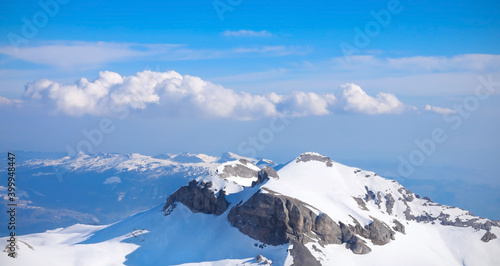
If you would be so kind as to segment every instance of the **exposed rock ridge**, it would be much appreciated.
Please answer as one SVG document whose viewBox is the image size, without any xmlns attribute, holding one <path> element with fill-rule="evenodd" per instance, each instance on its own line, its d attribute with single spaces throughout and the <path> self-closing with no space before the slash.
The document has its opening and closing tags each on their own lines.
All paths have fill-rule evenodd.
<svg viewBox="0 0 500 266">
<path fill-rule="evenodd" d="M 257 186 L 255 185 L 263 184 L 263 183 L 271 178 L 275 179 L 279 179 L 279 177 L 277 173 L 273 168 L 267 166 L 263 168 L 258 173 L 258 177 L 257 181 L 253 181 L 252 183 L 252 187 Z"/>
<path fill-rule="evenodd" d="M 296 160 L 296 162 L 303 162 L 314 161 L 325 162 L 326 166 L 331 167 L 333 166 L 333 162 L 329 157 L 314 153 L 302 153 Z"/>
<path fill-rule="evenodd" d="M 467 220 L 461 220 L 457 217 L 453 220 L 450 215 L 443 212 L 439 213 L 437 216 L 433 216 L 427 213 L 422 214 L 417 216 L 413 215 L 410 207 L 407 202 L 414 200 L 413 195 L 416 195 L 409 190 L 403 189 L 407 192 L 406 196 L 411 193 L 411 195 L 399 199 L 406 205 L 406 209 L 404 212 L 406 220 L 412 220 L 418 222 L 434 222 L 438 221 L 442 225 L 449 226 L 466 227 L 470 227 L 479 230 L 483 229 L 489 231 L 492 226 L 500 227 L 500 222 L 496 221 L 486 220 L 485 222 L 479 221 L 483 218 L 478 217 Z M 423 199 L 427 201 L 426 205 L 431 206 L 444 206 L 437 203 L 432 202 L 429 198 L 425 197 Z M 468 215 L 472 216 L 471 212 L 467 212 Z M 447 207 L 450 208 L 457 208 L 455 207 Z"/>
<path fill-rule="evenodd" d="M 309 242 L 316 242 L 323 246 L 327 244 L 344 244 L 356 254 L 364 254 L 372 251 L 360 237 L 368 239 L 375 245 L 384 245 L 394 238 L 395 232 L 384 223 L 376 219 L 370 224 L 362 228 L 354 218 L 355 226 L 335 222 L 326 214 L 320 212 L 302 201 L 266 190 L 256 193 L 243 204 L 238 204 L 229 211 L 228 218 L 229 222 L 243 233 L 266 244 L 279 245 L 294 241 L 303 245 Z"/>
<path fill-rule="evenodd" d="M 181 187 L 167 198 L 166 203 L 163 209 L 166 215 L 170 214 L 176 206 L 175 202 L 180 202 L 189 208 L 194 213 L 203 212 L 201 213 L 220 215 L 226 211 L 230 203 L 225 198 L 225 191 L 221 190 L 217 195 L 209 189 L 212 187 L 212 182 L 206 183 L 202 182 L 198 185 L 197 181 L 193 180 L 186 186 Z"/>
<path fill-rule="evenodd" d="M 354 198 L 362 210 L 367 206 L 359 201 L 363 200 L 367 203 L 372 200 L 373 200 L 379 209 L 384 210 L 390 215 L 392 215 L 395 204 L 404 204 L 405 209 L 404 213 L 406 220 L 426 223 L 431 222 L 438 222 L 442 225 L 448 226 L 469 227 L 479 230 L 484 230 L 489 231 L 492 226 L 500 227 L 500 221 L 493 221 L 491 220 L 481 221 L 483 218 L 477 217 L 466 220 L 457 217 L 453 219 L 450 215 L 442 211 L 437 215 L 430 215 L 429 213 L 425 213 L 417 215 L 414 215 L 409 204 L 417 199 L 424 202 L 423 206 L 439 206 L 444 209 L 455 208 L 442 205 L 438 203 L 434 203 L 429 197 L 423 197 L 423 198 L 407 189 L 403 187 L 399 188 L 396 192 L 383 194 L 379 191 L 373 191 L 366 187 L 365 186 L 366 193 L 363 198 Z M 469 212 L 463 212 L 469 215 L 474 216 Z M 385 199 L 385 205 L 381 201 Z"/>
<path fill-rule="evenodd" d="M 224 165 L 223 170 L 219 172 L 216 173 L 223 178 L 231 177 L 232 176 L 236 176 L 246 178 L 253 178 L 258 177 L 258 173 L 260 172 L 249 167 L 254 166 L 255 168 L 259 168 L 249 161 L 245 159 L 239 159 L 237 164 L 230 164 Z M 249 166 L 246 165 L 248 164 Z"/>
<path fill-rule="evenodd" d="M 181 187 L 167 198 L 166 203 L 162 210 L 168 215 L 176 206 L 175 203 L 179 202 L 185 205 L 194 213 L 202 212 L 200 213 L 220 215 L 226 211 L 230 204 L 226 199 L 226 192 L 222 189 L 216 195 L 216 192 L 210 189 L 213 185 L 211 181 L 206 183 L 202 182 L 198 184 L 197 180 L 193 180 L 186 186 Z M 277 172 L 273 168 L 265 167 L 260 171 L 256 172 L 258 177 L 257 181 L 252 182 L 252 187 L 263 183 L 270 178 L 279 179 Z M 245 163 L 252 163 L 244 159 L 240 159 L 239 161 L 245 161 Z"/>
</svg>

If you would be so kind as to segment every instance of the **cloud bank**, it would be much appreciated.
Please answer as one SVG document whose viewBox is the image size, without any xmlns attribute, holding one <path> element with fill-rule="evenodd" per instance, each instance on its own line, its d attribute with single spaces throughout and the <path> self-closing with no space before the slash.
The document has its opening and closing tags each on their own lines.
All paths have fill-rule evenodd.
<svg viewBox="0 0 500 266">
<path fill-rule="evenodd" d="M 72 84 L 64 84 L 44 79 L 33 82 L 26 85 L 25 96 L 26 100 L 36 101 L 52 107 L 56 111 L 75 116 L 87 115 L 102 116 L 111 115 L 116 107 L 126 107 L 132 110 L 149 110 L 157 115 L 173 117 L 194 117 L 227 118 L 242 120 L 258 119 L 263 117 L 280 116 L 302 117 L 307 116 L 327 115 L 339 110 L 372 115 L 385 114 L 396 114 L 414 108 L 401 103 L 395 95 L 387 93 L 379 93 L 374 97 L 367 94 L 358 85 L 351 83 L 340 86 L 342 93 L 340 100 L 332 93 L 319 94 L 314 92 L 294 91 L 288 94 L 278 94 L 273 92 L 265 94 L 254 94 L 246 92 L 237 92 L 190 75 L 182 75 L 174 71 L 162 72 L 153 72 L 147 70 L 132 76 L 122 76 L 118 73 L 107 71 L 100 72 L 98 78 L 93 81 L 83 78 Z"/>
</svg>

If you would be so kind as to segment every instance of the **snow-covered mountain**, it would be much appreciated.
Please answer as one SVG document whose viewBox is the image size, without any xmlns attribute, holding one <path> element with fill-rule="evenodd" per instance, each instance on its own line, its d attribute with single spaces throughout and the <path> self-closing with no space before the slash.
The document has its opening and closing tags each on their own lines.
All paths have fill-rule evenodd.
<svg viewBox="0 0 500 266">
<path fill-rule="evenodd" d="M 44 159 L 39 162 L 30 161 L 30 165 L 66 165 L 72 171 L 87 171 L 84 169 L 113 169 L 126 172 L 132 171 L 158 173 L 174 167 L 193 167 L 192 174 L 183 179 L 160 205 L 107 226 L 75 225 L 66 228 L 18 237 L 19 257 L 15 259 L 0 256 L 0 265 L 108 265 L 282 265 L 499 265 L 496 256 L 500 251 L 500 222 L 474 216 L 466 210 L 439 204 L 411 192 L 394 180 L 385 179 L 372 172 L 343 165 L 317 153 L 305 153 L 283 166 L 277 166 L 271 161 L 261 161 L 233 156 L 219 158 L 187 155 L 169 155 L 150 157 L 132 156 L 128 159 L 121 156 L 106 155 L 99 159 L 80 155 L 80 159 L 64 158 L 57 162 Z M 115 184 L 119 179 L 108 177 L 108 183 Z M 163 175 L 159 174 L 151 179 L 157 179 Z"/>
</svg>

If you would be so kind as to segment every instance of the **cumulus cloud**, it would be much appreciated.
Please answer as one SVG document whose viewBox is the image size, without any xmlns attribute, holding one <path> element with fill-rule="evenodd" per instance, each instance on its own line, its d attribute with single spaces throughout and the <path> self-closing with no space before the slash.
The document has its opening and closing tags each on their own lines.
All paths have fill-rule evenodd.
<svg viewBox="0 0 500 266">
<path fill-rule="evenodd" d="M 372 115 L 387 114 L 396 114 L 417 108 L 402 103 L 395 95 L 382 92 L 374 96 L 370 96 L 358 85 L 351 83 L 340 85 L 341 95 L 339 100 L 332 92 L 319 94 L 314 92 L 294 91 L 287 94 L 268 93 L 262 94 L 254 94 L 242 91 L 238 92 L 204 80 L 198 77 L 187 75 L 182 75 L 174 71 L 156 72 L 147 70 L 131 76 L 122 76 L 118 73 L 107 71 L 100 72 L 98 77 L 92 81 L 82 78 L 72 84 L 65 84 L 45 79 L 27 83 L 24 96 L 26 101 L 35 101 L 52 107 L 54 111 L 74 116 L 88 115 L 101 116 L 112 116 L 118 108 L 126 107 L 130 110 L 142 110 L 150 114 L 169 117 L 185 117 L 228 118 L 242 120 L 249 120 L 275 116 L 282 116 L 299 117 L 328 115 L 337 109 L 350 113 L 359 113 Z M 0 103 L 11 100 L 0 98 Z"/>
<path fill-rule="evenodd" d="M 293 92 L 287 95 L 272 93 L 260 95 L 243 92 L 238 92 L 193 76 L 183 75 L 173 71 L 163 72 L 142 71 L 132 76 L 123 77 L 117 73 L 106 71 L 102 71 L 94 82 L 83 78 L 72 84 L 64 84 L 44 79 L 33 82 L 26 85 L 25 97 L 32 100 L 39 101 L 52 106 L 58 111 L 71 115 L 79 116 L 87 114 L 94 115 L 111 115 L 115 106 L 124 106 L 134 110 L 153 108 L 159 108 L 155 112 L 167 116 L 192 116 L 226 118 L 230 118 L 246 120 L 279 115 L 299 116 L 318 115 L 326 115 L 331 113 L 331 108 L 336 99 L 333 93 L 319 94 L 311 92 Z"/>
<path fill-rule="evenodd" d="M 235 31 L 225 30 L 227 31 L 223 32 L 223 35 L 229 37 L 269 37 L 273 36 L 271 33 L 265 30 L 260 31 L 246 30 L 241 30 Z"/>
<path fill-rule="evenodd" d="M 404 105 L 394 94 L 380 92 L 374 97 L 369 95 L 357 85 L 353 83 L 348 83 L 340 86 L 343 91 L 342 93 L 343 105 L 344 103 L 343 110 L 348 111 L 372 115 L 383 114 L 397 114 L 409 109 L 415 109 L 415 107 Z"/>
<path fill-rule="evenodd" d="M 428 105 L 426 105 L 425 108 L 426 111 L 432 112 L 440 114 L 455 114 L 456 112 L 455 110 L 447 108 L 439 107 Z"/>
</svg>

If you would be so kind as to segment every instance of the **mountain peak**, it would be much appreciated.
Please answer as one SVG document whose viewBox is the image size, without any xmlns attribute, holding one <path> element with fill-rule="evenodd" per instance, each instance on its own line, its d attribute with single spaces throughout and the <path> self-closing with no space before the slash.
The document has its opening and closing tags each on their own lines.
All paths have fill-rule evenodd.
<svg viewBox="0 0 500 266">
<path fill-rule="evenodd" d="M 331 167 L 333 165 L 333 161 L 328 157 L 315 152 L 306 152 L 304 153 L 303 153 L 296 158 L 296 163 L 303 162 L 316 161 L 321 162 L 325 162 L 325 164 L 329 167 Z"/>
</svg>

